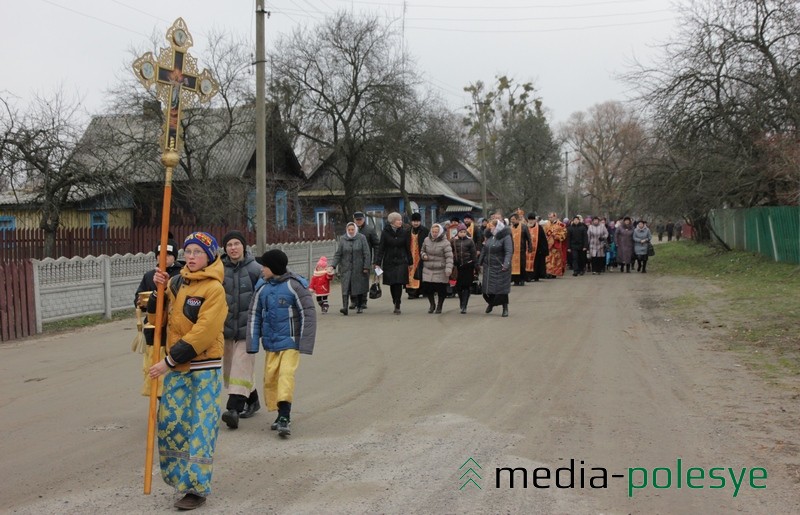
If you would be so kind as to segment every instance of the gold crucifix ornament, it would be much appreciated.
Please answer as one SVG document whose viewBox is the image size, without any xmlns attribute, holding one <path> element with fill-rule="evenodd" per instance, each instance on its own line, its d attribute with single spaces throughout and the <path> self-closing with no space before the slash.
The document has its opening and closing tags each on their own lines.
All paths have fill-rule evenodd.
<svg viewBox="0 0 800 515">
<path fill-rule="evenodd" d="M 188 53 L 188 48 L 193 45 L 193 40 L 182 18 L 178 18 L 166 33 L 166 38 L 170 46 L 160 50 L 157 60 L 152 52 L 147 52 L 135 61 L 132 66 L 137 78 L 148 90 L 155 84 L 157 97 L 165 107 L 165 124 L 162 145 L 164 151 L 172 150 L 178 152 L 182 143 L 181 122 L 182 109 L 191 107 L 198 98 L 201 103 L 207 103 L 218 91 L 218 85 L 207 68 L 198 74 L 196 59 Z"/>
</svg>

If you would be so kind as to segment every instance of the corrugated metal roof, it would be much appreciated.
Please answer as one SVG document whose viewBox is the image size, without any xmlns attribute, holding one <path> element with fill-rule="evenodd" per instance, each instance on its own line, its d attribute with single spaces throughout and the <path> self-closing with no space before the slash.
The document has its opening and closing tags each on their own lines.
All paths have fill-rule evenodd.
<svg viewBox="0 0 800 515">
<path fill-rule="evenodd" d="M 211 177 L 241 177 L 245 172 L 255 152 L 255 105 L 234 107 L 230 112 L 225 109 L 189 109 L 183 114 L 187 125 L 184 137 L 185 143 L 181 159 L 199 159 L 196 149 L 212 147 L 208 155 L 208 170 Z M 160 162 L 161 152 L 160 144 L 163 124 L 159 118 L 140 115 L 109 115 L 93 117 L 82 139 L 88 141 L 95 139 L 106 144 L 110 152 L 121 160 L 136 156 L 131 162 L 128 176 L 134 182 L 146 182 L 163 178 L 163 167 Z M 175 171 L 174 180 L 185 180 L 186 176 L 179 166 Z M 75 156 L 83 162 L 90 162 L 94 157 L 86 153 Z M 274 111 L 268 109 L 268 125 Z"/>
</svg>

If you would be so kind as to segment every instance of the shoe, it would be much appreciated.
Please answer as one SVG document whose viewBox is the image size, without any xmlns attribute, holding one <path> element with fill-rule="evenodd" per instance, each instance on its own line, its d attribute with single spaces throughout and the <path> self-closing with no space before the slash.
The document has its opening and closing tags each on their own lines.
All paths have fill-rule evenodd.
<svg viewBox="0 0 800 515">
<path fill-rule="evenodd" d="M 206 498 L 192 493 L 187 493 L 184 497 L 174 503 L 174 507 L 180 510 L 184 510 L 186 511 L 195 509 L 201 506 L 206 502 Z"/>
<path fill-rule="evenodd" d="M 249 418 L 253 416 L 261 408 L 260 403 L 257 399 L 253 404 L 247 404 L 245 408 L 239 415 L 240 418 Z"/>
<path fill-rule="evenodd" d="M 367 308 L 367 304 L 365 303 L 360 307 L 364 310 L 368 309 Z"/>
<path fill-rule="evenodd" d="M 227 425 L 231 429 L 237 429 L 239 424 L 239 415 L 238 411 L 234 410 L 227 410 L 222 414 L 221 418 Z"/>
<path fill-rule="evenodd" d="M 325 314 L 327 313 L 329 308 L 326 306 L 327 307 L 322 307 L 322 313 Z"/>
<path fill-rule="evenodd" d="M 597 275 L 600 273 L 596 272 L 592 272 L 592 275 Z"/>
<path fill-rule="evenodd" d="M 508 306 L 506 305 L 503 306 L 502 317 L 508 317 L 509 315 Z"/>
<path fill-rule="evenodd" d="M 393 314 L 400 315 L 401 313 L 401 311 L 399 307 L 397 305 L 394 309 Z"/>
<path fill-rule="evenodd" d="M 582 271 L 578 273 L 580 274 L 578 275 L 582 276 L 586 273 L 583 271 Z"/>
<path fill-rule="evenodd" d="M 647 271 L 646 270 L 642 270 L 642 273 L 647 273 Z"/>
<path fill-rule="evenodd" d="M 579 275 L 578 272 L 573 272 L 572 276 L 575 277 L 577 277 Z"/>
<path fill-rule="evenodd" d="M 291 434 L 290 425 L 290 420 L 286 417 L 279 417 L 277 421 L 277 427 L 278 435 L 284 437 L 282 436 L 287 436 Z"/>
<path fill-rule="evenodd" d="M 440 308 L 436 308 L 434 312 L 436 314 L 440 314 L 442 313 L 442 309 Z"/>
<path fill-rule="evenodd" d="M 460 311 L 460 314 L 466 314 L 466 308 L 462 307 Z"/>
<path fill-rule="evenodd" d="M 278 429 L 278 428 L 280 416 L 279 414 L 271 425 L 270 428 L 270 429 L 274 431 Z"/>
<path fill-rule="evenodd" d="M 494 306 L 490 305 L 486 307 L 485 313 L 487 313 L 487 314 L 492 312 L 493 307 Z"/>
<path fill-rule="evenodd" d="M 346 316 L 348 315 L 348 308 L 342 308 L 341 310 L 340 308 L 340 313 L 341 313 Z"/>
<path fill-rule="evenodd" d="M 363 311 L 364 307 L 359 305 L 357 308 L 356 313 L 359 314 L 363 313 Z"/>
<path fill-rule="evenodd" d="M 354 302 L 349 305 L 349 309 L 355 309 L 356 307 L 356 306 L 355 302 Z"/>
</svg>

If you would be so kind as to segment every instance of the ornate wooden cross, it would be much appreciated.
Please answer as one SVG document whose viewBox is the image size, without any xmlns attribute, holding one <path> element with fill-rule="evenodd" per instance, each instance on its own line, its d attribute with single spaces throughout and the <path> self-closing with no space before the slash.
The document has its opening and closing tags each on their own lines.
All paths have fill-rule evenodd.
<svg viewBox="0 0 800 515">
<path fill-rule="evenodd" d="M 166 38 L 171 47 L 161 49 L 157 61 L 152 52 L 148 52 L 133 62 L 133 69 L 139 81 L 148 89 L 156 84 L 156 95 L 165 107 L 165 124 L 162 145 L 162 149 L 179 151 L 182 141 L 180 118 L 183 109 L 192 105 L 198 97 L 201 103 L 207 103 L 218 91 L 218 85 L 207 68 L 198 74 L 196 59 L 186 51 L 193 45 L 193 40 L 182 18 L 178 18 L 166 33 Z"/>
</svg>

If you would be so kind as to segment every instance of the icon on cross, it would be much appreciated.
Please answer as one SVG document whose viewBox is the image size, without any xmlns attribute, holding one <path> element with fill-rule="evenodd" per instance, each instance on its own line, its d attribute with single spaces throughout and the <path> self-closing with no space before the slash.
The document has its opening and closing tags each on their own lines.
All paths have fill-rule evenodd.
<svg viewBox="0 0 800 515">
<path fill-rule="evenodd" d="M 180 121 L 183 108 L 190 107 L 198 98 L 201 103 L 207 103 L 218 91 L 218 85 L 207 68 L 198 74 L 196 59 L 189 54 L 187 50 L 193 44 L 193 40 L 182 18 L 178 18 L 166 33 L 166 38 L 170 45 L 167 49 L 162 47 L 157 60 L 152 52 L 148 52 L 133 62 L 133 69 L 139 81 L 149 90 L 155 84 L 157 97 L 165 106 L 166 120 L 162 145 L 164 149 L 178 150 L 181 142 L 181 130 Z"/>
</svg>

